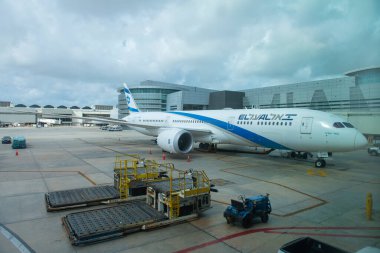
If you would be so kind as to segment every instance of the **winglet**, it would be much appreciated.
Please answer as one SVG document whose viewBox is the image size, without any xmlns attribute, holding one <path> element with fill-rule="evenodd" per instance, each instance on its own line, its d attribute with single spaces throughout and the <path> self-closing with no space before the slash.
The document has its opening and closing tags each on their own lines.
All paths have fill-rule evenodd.
<svg viewBox="0 0 380 253">
<path fill-rule="evenodd" d="M 136 104 L 134 99 L 126 83 L 124 83 L 124 91 L 126 98 L 128 106 L 129 111 L 130 113 L 139 112 L 140 110 L 138 108 L 137 104 Z"/>
</svg>

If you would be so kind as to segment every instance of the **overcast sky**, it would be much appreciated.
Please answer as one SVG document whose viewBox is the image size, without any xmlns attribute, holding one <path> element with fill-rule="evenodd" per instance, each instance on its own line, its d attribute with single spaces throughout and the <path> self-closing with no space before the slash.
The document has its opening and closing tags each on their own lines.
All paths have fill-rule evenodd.
<svg viewBox="0 0 380 253">
<path fill-rule="evenodd" d="M 117 105 L 117 89 L 122 83 L 137 84 L 145 80 L 152 80 L 196 86 L 207 88 L 236 90 L 320 79 L 341 76 L 346 72 L 354 69 L 380 65 L 380 0 L 347 1 L 331 0 L 254 1 L 224 0 L 171 1 L 81 0 L 0 0 L 0 100 L 26 104 L 79 106 L 99 104 Z"/>
</svg>

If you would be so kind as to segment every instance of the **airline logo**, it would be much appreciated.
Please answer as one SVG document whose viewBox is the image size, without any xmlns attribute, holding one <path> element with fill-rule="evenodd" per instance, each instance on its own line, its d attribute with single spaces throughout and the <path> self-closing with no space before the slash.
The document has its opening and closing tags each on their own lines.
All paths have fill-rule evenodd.
<svg viewBox="0 0 380 253">
<path fill-rule="evenodd" d="M 298 115 L 296 114 L 274 114 L 270 113 L 272 114 L 243 114 L 239 115 L 238 119 L 241 120 L 268 120 L 272 121 L 276 120 L 285 121 L 291 121 Z"/>
</svg>

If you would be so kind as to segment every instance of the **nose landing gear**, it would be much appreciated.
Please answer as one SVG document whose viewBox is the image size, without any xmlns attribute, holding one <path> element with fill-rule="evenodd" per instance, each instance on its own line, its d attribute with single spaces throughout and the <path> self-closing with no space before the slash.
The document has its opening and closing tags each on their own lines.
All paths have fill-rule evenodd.
<svg viewBox="0 0 380 253">
<path fill-rule="evenodd" d="M 326 165 L 326 161 L 324 159 L 318 158 L 315 162 L 315 167 L 318 168 L 324 168 Z"/>
</svg>

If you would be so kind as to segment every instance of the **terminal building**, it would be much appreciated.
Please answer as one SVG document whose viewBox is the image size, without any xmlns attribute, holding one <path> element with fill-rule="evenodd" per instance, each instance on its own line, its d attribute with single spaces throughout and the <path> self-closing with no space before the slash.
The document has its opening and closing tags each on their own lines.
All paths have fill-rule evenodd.
<svg viewBox="0 0 380 253">
<path fill-rule="evenodd" d="M 110 118 L 114 113 L 114 106 L 104 105 L 85 106 L 81 108 L 76 106 L 67 107 L 63 105 L 56 107 L 49 105 L 42 106 L 35 104 L 28 106 L 22 104 L 18 104 L 14 106 L 9 101 L 0 101 L 0 126 L 4 127 L 12 125 L 17 126 L 47 125 L 83 126 L 100 125 L 105 123 L 97 122 L 92 120 L 72 118 L 73 117 L 103 117 Z M 54 116 L 59 115 L 61 116 Z"/>
<path fill-rule="evenodd" d="M 140 85 L 130 85 L 130 89 L 141 111 L 199 110 L 231 108 L 235 109 L 248 108 L 306 108 L 331 112 L 340 116 L 353 124 L 370 139 L 374 137 L 380 138 L 380 67 L 369 67 L 348 72 L 339 77 L 328 79 L 249 89 L 237 91 L 221 91 L 190 86 L 159 82 L 150 80 L 141 82 Z M 122 87 L 118 89 L 119 95 L 119 119 L 129 114 Z"/>
</svg>

